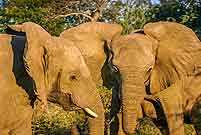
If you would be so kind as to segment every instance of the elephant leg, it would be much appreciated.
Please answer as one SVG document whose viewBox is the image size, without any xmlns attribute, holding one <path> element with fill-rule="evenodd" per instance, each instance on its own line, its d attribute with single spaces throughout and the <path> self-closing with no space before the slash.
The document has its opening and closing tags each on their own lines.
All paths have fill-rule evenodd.
<svg viewBox="0 0 201 135">
<path fill-rule="evenodd" d="M 150 100 L 152 98 L 155 102 L 158 99 L 162 106 L 164 114 L 166 118 L 169 130 L 169 135 L 184 135 L 184 125 L 183 123 L 184 119 L 183 115 L 182 96 L 180 92 L 183 87 L 182 83 L 183 82 L 179 81 L 177 82 L 166 89 L 162 90 L 164 91 L 159 92 L 153 96 L 152 95 L 150 99 L 148 98 L 146 99 Z"/>
<path fill-rule="evenodd" d="M 191 120 L 194 125 L 197 135 L 201 135 L 201 96 L 193 106 L 191 112 Z"/>
</svg>

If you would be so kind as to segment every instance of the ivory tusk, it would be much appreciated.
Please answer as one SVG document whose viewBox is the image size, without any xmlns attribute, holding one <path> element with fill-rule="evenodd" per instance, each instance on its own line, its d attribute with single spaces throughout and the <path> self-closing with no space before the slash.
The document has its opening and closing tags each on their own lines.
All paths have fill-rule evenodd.
<svg viewBox="0 0 201 135">
<path fill-rule="evenodd" d="M 85 111 L 90 115 L 96 118 L 98 117 L 98 115 L 90 109 L 88 108 L 84 108 Z"/>
</svg>

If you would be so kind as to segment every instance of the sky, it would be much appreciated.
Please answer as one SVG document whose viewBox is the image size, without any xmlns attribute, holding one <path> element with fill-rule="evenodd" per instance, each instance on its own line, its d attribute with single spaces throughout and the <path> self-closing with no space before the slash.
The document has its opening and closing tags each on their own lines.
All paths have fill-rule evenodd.
<svg viewBox="0 0 201 135">
<path fill-rule="evenodd" d="M 158 0 L 152 0 L 150 1 L 154 4 L 159 4 L 161 2 Z"/>
</svg>

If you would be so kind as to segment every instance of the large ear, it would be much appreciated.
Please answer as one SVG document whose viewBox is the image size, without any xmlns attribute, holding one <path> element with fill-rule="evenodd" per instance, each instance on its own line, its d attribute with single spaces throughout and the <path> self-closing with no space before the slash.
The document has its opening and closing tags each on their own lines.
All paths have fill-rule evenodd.
<svg viewBox="0 0 201 135">
<path fill-rule="evenodd" d="M 26 22 L 21 25 L 10 25 L 9 27 L 13 30 L 19 32 L 24 32 L 26 36 L 26 42 L 24 52 L 24 61 L 26 70 L 31 77 L 32 77 L 35 82 L 37 93 L 41 99 L 41 100 L 45 101 L 46 100 L 45 85 L 45 76 L 46 76 L 45 72 L 47 65 L 47 52 L 48 46 L 47 46 L 51 39 L 51 35 L 47 32 L 40 26 L 34 23 L 30 22 Z"/>
<path fill-rule="evenodd" d="M 153 89 L 160 90 L 161 90 L 168 87 L 172 84 L 177 80 L 182 78 L 185 76 L 190 76 L 196 73 L 196 74 L 200 73 L 201 57 L 200 58 L 201 50 L 201 44 L 199 40 L 193 31 L 189 28 L 183 25 L 177 23 L 171 22 L 158 22 L 154 23 L 149 23 L 144 26 L 144 30 L 145 34 L 157 40 L 158 42 L 158 46 L 156 56 L 156 62 L 151 77 L 151 81 L 150 86 L 152 91 Z"/>
<path fill-rule="evenodd" d="M 68 29 L 63 32 L 62 32 L 60 36 L 63 37 L 69 37 L 69 34 L 76 32 L 78 33 L 82 32 L 80 33 L 88 33 L 92 35 L 96 33 L 99 35 L 102 40 L 107 40 L 105 41 L 111 40 L 115 37 L 121 34 L 122 30 L 122 29 L 121 25 L 117 24 L 113 24 L 98 22 L 87 22 L 89 23 L 85 23 L 73 28 Z"/>
</svg>

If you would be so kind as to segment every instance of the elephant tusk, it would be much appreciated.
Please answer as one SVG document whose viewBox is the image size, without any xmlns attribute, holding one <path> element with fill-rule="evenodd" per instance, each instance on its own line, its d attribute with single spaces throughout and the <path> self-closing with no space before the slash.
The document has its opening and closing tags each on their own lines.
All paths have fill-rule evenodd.
<svg viewBox="0 0 201 135">
<path fill-rule="evenodd" d="M 90 115 L 96 118 L 98 117 L 98 115 L 90 109 L 88 108 L 84 108 L 85 111 Z"/>
</svg>

